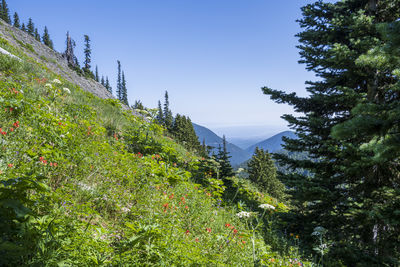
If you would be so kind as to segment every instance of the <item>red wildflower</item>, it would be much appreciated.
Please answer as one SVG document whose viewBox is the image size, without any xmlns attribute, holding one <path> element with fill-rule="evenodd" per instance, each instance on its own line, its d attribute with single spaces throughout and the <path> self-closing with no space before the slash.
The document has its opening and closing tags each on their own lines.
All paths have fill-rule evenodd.
<svg viewBox="0 0 400 267">
<path fill-rule="evenodd" d="M 211 228 L 206 228 L 206 231 L 210 233 L 211 233 Z"/>
<path fill-rule="evenodd" d="M 42 161 L 45 159 L 42 157 L 40 157 L 39 160 Z"/>
<path fill-rule="evenodd" d="M 247 242 L 243 241 L 241 242 L 244 244 Z"/>
<path fill-rule="evenodd" d="M 226 222 L 225 227 L 230 227 L 231 226 L 228 222 L 227 224 Z"/>
<path fill-rule="evenodd" d="M 14 130 L 14 128 L 11 127 L 10 130 L 12 133 Z"/>
<path fill-rule="evenodd" d="M 238 230 L 235 229 L 233 230 L 234 234 L 237 234 Z"/>
<path fill-rule="evenodd" d="M 186 230 L 185 233 L 187 235 L 191 232 L 188 230 Z"/>
<path fill-rule="evenodd" d="M 169 197 L 171 200 L 174 196 L 174 195 L 173 192 Z"/>
<path fill-rule="evenodd" d="M 185 209 L 188 209 L 188 206 L 185 206 Z"/>
<path fill-rule="evenodd" d="M 50 162 L 50 166 L 53 166 L 53 164 L 54 163 Z"/>
<path fill-rule="evenodd" d="M 196 237 L 195 242 L 199 242 L 199 239 L 197 238 Z"/>
<path fill-rule="evenodd" d="M 14 165 L 10 163 L 8 165 L 9 168 L 12 168 Z"/>
</svg>

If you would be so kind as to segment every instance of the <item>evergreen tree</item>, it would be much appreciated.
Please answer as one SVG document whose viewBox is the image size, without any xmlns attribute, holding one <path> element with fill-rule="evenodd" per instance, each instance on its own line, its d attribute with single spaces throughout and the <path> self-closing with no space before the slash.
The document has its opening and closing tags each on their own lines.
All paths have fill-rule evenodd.
<svg viewBox="0 0 400 267">
<path fill-rule="evenodd" d="M 43 43 L 52 49 L 53 49 L 53 43 L 48 32 L 47 26 L 45 26 L 44 31 L 42 38 Z"/>
<path fill-rule="evenodd" d="M 65 57 L 67 61 L 69 66 L 74 68 L 78 68 L 79 66 L 78 60 L 74 54 L 74 49 L 76 45 L 75 41 L 70 37 L 69 32 L 67 32 L 66 43 L 66 49 L 63 55 L 64 59 Z"/>
<path fill-rule="evenodd" d="M 100 80 L 98 70 L 98 66 L 96 64 L 95 73 L 95 79 L 98 83 Z"/>
<path fill-rule="evenodd" d="M 1 5 L 1 14 L 0 12 L 1 16 L 1 20 L 2 18 L 6 23 L 11 24 L 11 20 L 9 12 L 9 9 L 7 4 L 5 0 L 2 0 Z"/>
<path fill-rule="evenodd" d="M 163 114 L 164 116 L 164 124 L 168 131 L 169 129 L 169 132 L 172 128 L 173 124 L 173 117 L 172 112 L 169 108 L 169 98 L 168 93 L 169 92 L 165 91 L 165 98 Z"/>
<path fill-rule="evenodd" d="M 25 32 L 26 32 L 26 28 L 24 23 L 22 23 L 21 30 Z"/>
<path fill-rule="evenodd" d="M 112 88 L 109 82 L 108 76 L 106 76 L 106 80 L 105 85 L 106 89 L 110 92 L 111 95 L 112 93 Z"/>
<path fill-rule="evenodd" d="M 122 101 L 125 105 L 129 106 L 127 95 L 127 89 L 125 77 L 124 72 L 122 72 L 121 86 L 122 96 Z"/>
<path fill-rule="evenodd" d="M 29 17 L 29 20 L 27 26 L 27 32 L 29 35 L 34 36 L 34 31 L 35 29 L 34 24 L 31 17 L 30 19 Z"/>
<path fill-rule="evenodd" d="M 283 154 L 275 156 L 282 165 L 287 165 L 293 170 L 304 168 L 312 175 L 307 176 L 294 172 L 280 177 L 289 188 L 298 212 L 294 214 L 290 231 L 303 231 L 303 241 L 311 249 L 313 241 L 310 234 L 317 225 L 328 229 L 328 236 L 334 243 L 330 250 L 330 258 L 338 257 L 348 266 L 394 265 L 399 255 L 399 232 L 400 218 L 389 207 L 399 206 L 399 192 L 399 170 L 392 166 L 396 160 L 380 162 L 375 160 L 373 152 L 364 149 L 374 142 L 382 144 L 377 132 L 384 129 L 370 124 L 377 123 L 371 118 L 385 116 L 385 112 L 375 114 L 367 108 L 382 107 L 396 99 L 393 86 L 399 79 L 388 71 L 389 61 L 381 65 L 368 64 L 381 59 L 370 55 L 381 50 L 381 45 L 386 41 L 377 28 L 381 24 L 387 22 L 392 23 L 400 18 L 400 1 L 384 0 L 350 0 L 333 3 L 319 2 L 302 7 L 303 17 L 299 22 L 304 31 L 299 34 L 301 62 L 306 64 L 308 70 L 314 71 L 321 80 L 314 82 L 307 82 L 309 97 L 301 97 L 264 87 L 263 91 L 279 103 L 287 103 L 294 106 L 295 111 L 305 114 L 299 118 L 289 114 L 284 116 L 300 139 L 286 139 L 285 148 L 291 152 L 305 152 L 310 156 L 309 160 L 291 159 Z M 356 122 L 365 124 L 359 130 Z M 366 106 L 359 106 L 360 102 L 366 102 Z M 367 133 L 358 131 L 368 129 Z"/>
<path fill-rule="evenodd" d="M 35 28 L 34 36 L 36 40 L 40 42 L 41 40 L 41 38 L 37 28 Z"/>
<path fill-rule="evenodd" d="M 157 120 L 160 125 L 164 125 L 165 124 L 164 119 L 163 109 L 162 108 L 161 101 L 158 101 L 158 107 Z"/>
<path fill-rule="evenodd" d="M 121 74 L 122 76 L 121 71 L 121 64 L 119 60 L 117 60 L 118 69 L 117 80 L 117 85 L 116 94 L 117 94 L 116 96 L 118 100 L 122 101 L 122 79 Z"/>
<path fill-rule="evenodd" d="M 133 109 L 145 110 L 145 108 L 143 104 L 140 100 L 135 100 L 135 102 L 133 106 Z"/>
<path fill-rule="evenodd" d="M 89 75 L 93 76 L 91 70 L 91 52 L 90 39 L 88 35 L 84 35 L 84 43 L 85 47 L 84 50 L 84 54 L 85 56 L 83 69 L 84 73 Z"/>
<path fill-rule="evenodd" d="M 17 28 L 21 28 L 20 20 L 18 15 L 16 11 L 14 14 L 14 21 L 13 26 Z"/>
<path fill-rule="evenodd" d="M 254 154 L 248 163 L 248 167 L 249 179 L 255 184 L 264 192 L 271 196 L 281 200 L 284 198 L 284 194 L 285 188 L 281 181 L 277 180 L 277 173 L 275 165 L 269 153 L 257 147 Z"/>
<path fill-rule="evenodd" d="M 194 130 L 193 125 L 189 117 L 183 116 L 179 114 L 177 114 L 174 120 L 174 122 L 170 132 L 174 137 L 174 139 L 178 141 L 180 143 L 187 149 L 196 152 L 200 155 L 204 155 L 202 148 L 202 147 Z"/>
<path fill-rule="evenodd" d="M 222 148 L 219 144 L 218 151 L 216 158 L 217 162 L 220 164 L 220 168 L 219 172 L 220 174 L 220 178 L 222 178 L 234 176 L 233 168 L 232 167 L 229 160 L 231 157 L 230 155 L 229 157 L 229 152 L 227 151 L 226 140 L 225 135 L 223 135 L 223 141 Z"/>
<path fill-rule="evenodd" d="M 101 83 L 104 87 L 106 85 L 105 82 L 104 76 L 102 75 L 100 84 Z"/>
</svg>

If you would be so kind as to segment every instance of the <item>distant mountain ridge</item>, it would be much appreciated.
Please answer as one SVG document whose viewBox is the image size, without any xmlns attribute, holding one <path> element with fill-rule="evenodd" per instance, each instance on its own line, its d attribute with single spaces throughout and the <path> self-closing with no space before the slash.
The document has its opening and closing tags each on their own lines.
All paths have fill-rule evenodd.
<svg viewBox="0 0 400 267">
<path fill-rule="evenodd" d="M 193 123 L 193 126 L 196 133 L 201 143 L 205 140 L 205 145 L 214 147 L 214 150 L 216 153 L 220 144 L 222 147 L 223 139 L 209 129 L 203 126 Z M 242 149 L 235 145 L 228 142 L 227 143 L 227 150 L 231 156 L 230 161 L 232 165 L 238 165 L 243 162 L 251 158 L 252 154 Z"/>
<path fill-rule="evenodd" d="M 298 138 L 294 132 L 290 131 L 285 131 L 280 133 L 279 133 L 267 139 L 257 143 L 247 148 L 245 151 L 251 154 L 253 154 L 256 148 L 257 147 L 261 148 L 265 150 L 268 150 L 268 152 L 272 153 L 283 149 L 282 144 L 283 146 L 284 142 L 281 137 L 288 137 L 293 139 L 297 139 Z"/>
</svg>

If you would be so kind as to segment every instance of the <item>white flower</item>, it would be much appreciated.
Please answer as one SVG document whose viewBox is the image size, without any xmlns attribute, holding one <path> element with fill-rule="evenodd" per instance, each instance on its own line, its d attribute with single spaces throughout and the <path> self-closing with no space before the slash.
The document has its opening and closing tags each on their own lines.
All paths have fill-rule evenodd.
<svg viewBox="0 0 400 267">
<path fill-rule="evenodd" d="M 18 91 L 23 94 L 24 93 L 23 90 Z"/>
<path fill-rule="evenodd" d="M 47 87 L 51 89 L 53 88 L 51 84 L 47 83 L 46 82 L 45 87 Z"/>
<path fill-rule="evenodd" d="M 77 184 L 82 190 L 87 191 L 94 191 L 94 188 L 92 186 L 85 184 L 81 182 L 78 182 Z"/>
<path fill-rule="evenodd" d="M 66 88 L 63 88 L 63 91 L 69 94 L 71 93 L 70 89 Z"/>
<path fill-rule="evenodd" d="M 325 234 L 327 231 L 324 227 L 318 226 L 319 227 L 315 227 L 313 233 L 310 235 L 314 235 L 316 236 Z"/>
<path fill-rule="evenodd" d="M 246 217 L 250 217 L 251 215 L 251 213 L 249 212 L 242 211 L 236 214 L 236 216 L 238 216 L 240 218 Z"/>
<path fill-rule="evenodd" d="M 53 83 L 56 84 L 61 84 L 61 81 L 57 79 L 55 79 L 51 82 Z"/>
<path fill-rule="evenodd" d="M 121 208 L 122 212 L 126 213 L 130 212 L 130 209 L 126 207 L 123 207 Z"/>
<path fill-rule="evenodd" d="M 259 208 L 266 209 L 270 209 L 275 210 L 275 207 L 269 204 L 263 204 L 259 205 Z"/>
</svg>

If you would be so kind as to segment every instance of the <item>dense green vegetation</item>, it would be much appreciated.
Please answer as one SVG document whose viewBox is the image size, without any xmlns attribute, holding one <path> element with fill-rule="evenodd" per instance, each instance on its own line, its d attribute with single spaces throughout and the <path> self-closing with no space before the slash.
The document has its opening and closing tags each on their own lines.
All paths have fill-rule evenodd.
<svg viewBox="0 0 400 267">
<path fill-rule="evenodd" d="M 292 171 L 279 177 L 290 189 L 294 209 L 285 220 L 291 231 L 302 232 L 305 237 L 303 247 L 311 253 L 317 251 L 326 265 L 367 266 L 400 266 L 400 201 L 399 134 L 400 46 L 400 0 L 347 0 L 334 3 L 317 2 L 303 7 L 303 17 L 299 22 L 304 31 L 299 33 L 302 62 L 320 78 L 316 82 L 307 82 L 309 97 L 303 97 L 264 87 L 263 92 L 279 103 L 287 103 L 293 106 L 295 111 L 304 114 L 298 117 L 291 115 L 284 116 L 299 138 L 287 140 L 285 148 L 291 153 L 306 153 L 309 158 L 294 158 L 284 154 L 275 155 L 281 165 L 290 167 Z M 318 247 L 313 246 L 317 236 L 322 244 Z"/>
<path fill-rule="evenodd" d="M 103 100 L 83 91 L 23 54 L 18 48 L 10 46 L 7 41 L 2 39 L 0 45 L 5 49 L 19 56 L 23 62 L 0 54 L 0 226 L 1 230 L 0 245 L 0 265 L 15 266 L 96 266 L 202 265 L 235 265 L 250 266 L 254 264 L 284 265 L 297 264 L 300 257 L 297 246 L 299 239 L 276 231 L 274 223 L 278 214 L 287 212 L 287 207 L 270 196 L 261 193 L 251 184 L 229 177 L 230 184 L 212 178 L 209 173 L 219 167 L 213 160 L 203 159 L 189 152 L 170 138 L 163 135 L 164 130 L 156 121 L 155 117 L 133 116 L 129 110 L 124 111 L 117 100 Z"/>
</svg>

